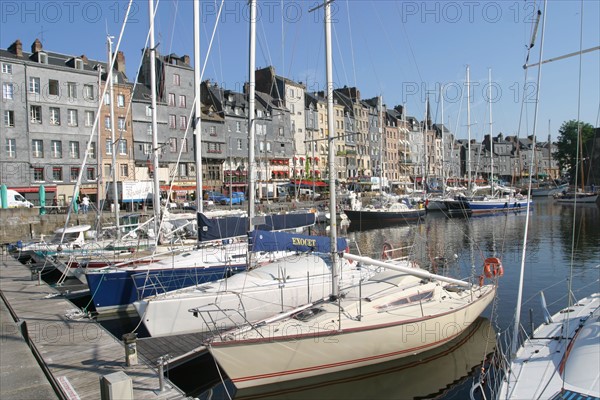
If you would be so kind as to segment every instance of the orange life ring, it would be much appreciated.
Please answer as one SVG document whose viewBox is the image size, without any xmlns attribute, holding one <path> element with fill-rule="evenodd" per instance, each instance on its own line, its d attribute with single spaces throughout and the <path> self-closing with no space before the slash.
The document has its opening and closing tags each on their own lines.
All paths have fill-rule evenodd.
<svg viewBox="0 0 600 400">
<path fill-rule="evenodd" d="M 499 258 L 495 257 L 490 257 L 485 259 L 484 264 L 484 273 L 487 278 L 499 277 L 503 276 L 503 272 L 504 273 L 502 264 Z"/>
<path fill-rule="evenodd" d="M 387 242 L 385 242 L 382 247 L 381 259 L 384 260 L 390 260 L 391 258 L 389 254 L 388 254 L 392 249 L 392 245 Z"/>
</svg>

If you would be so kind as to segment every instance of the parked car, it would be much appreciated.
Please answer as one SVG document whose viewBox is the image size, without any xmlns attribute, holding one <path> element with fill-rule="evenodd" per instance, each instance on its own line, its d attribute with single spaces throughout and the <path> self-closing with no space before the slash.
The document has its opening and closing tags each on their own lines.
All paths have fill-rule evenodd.
<svg viewBox="0 0 600 400">
<path fill-rule="evenodd" d="M 233 204 L 232 205 L 238 204 L 242 204 L 245 200 L 245 196 L 244 192 L 232 192 L 231 196 L 229 197 L 224 197 L 220 200 L 220 204 L 225 205 Z"/>
<path fill-rule="evenodd" d="M 319 198 L 321 194 L 313 192 L 313 190 L 312 189 L 300 188 L 298 193 L 300 196 L 304 196 L 310 199 L 312 199 L 314 200 Z"/>
<path fill-rule="evenodd" d="M 204 200 L 212 201 L 215 203 L 220 203 L 221 200 L 226 197 L 223 193 L 214 191 L 208 191 L 204 193 Z"/>
</svg>

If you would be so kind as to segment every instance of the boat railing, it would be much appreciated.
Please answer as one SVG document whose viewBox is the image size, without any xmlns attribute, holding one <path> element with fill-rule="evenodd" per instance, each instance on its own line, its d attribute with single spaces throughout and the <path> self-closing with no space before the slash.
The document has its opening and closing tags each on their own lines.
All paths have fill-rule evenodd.
<svg viewBox="0 0 600 400">
<path fill-rule="evenodd" d="M 246 326 L 253 326 L 251 322 L 246 318 L 245 313 L 237 309 L 221 308 L 218 304 L 214 303 L 210 305 L 215 308 L 207 308 L 206 306 L 193 308 L 188 310 L 194 317 L 202 319 L 203 323 L 207 327 L 207 331 L 210 333 L 210 337 L 217 337 L 222 341 L 231 336 L 231 329 L 224 329 L 223 327 L 219 327 L 219 323 L 216 317 L 219 316 L 223 316 L 230 322 L 233 327 L 232 330 L 239 330 Z M 244 323 L 236 322 L 233 315 L 238 315 Z M 262 336 L 258 330 L 257 332 Z"/>
<path fill-rule="evenodd" d="M 141 272 L 131 275 L 137 295 L 138 300 L 153 296 L 161 296 L 171 291 L 180 290 L 185 290 L 188 288 L 197 286 L 201 284 L 218 280 L 229 277 L 240 269 L 230 266 L 221 271 L 199 271 L 197 268 L 183 269 L 179 271 L 171 269 L 164 271 Z"/>
</svg>

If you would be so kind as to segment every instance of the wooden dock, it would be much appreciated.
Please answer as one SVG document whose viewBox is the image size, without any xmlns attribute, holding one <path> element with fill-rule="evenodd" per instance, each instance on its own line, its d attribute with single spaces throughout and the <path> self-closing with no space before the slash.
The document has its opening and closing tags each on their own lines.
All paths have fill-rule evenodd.
<svg viewBox="0 0 600 400">
<path fill-rule="evenodd" d="M 139 357 L 139 365 L 127 367 L 123 342 L 116 338 L 99 324 L 86 318 L 80 319 L 71 319 L 66 316 L 76 307 L 63 297 L 53 297 L 58 291 L 43 282 L 39 285 L 37 280 L 32 280 L 30 270 L 10 256 L 2 255 L 0 262 L 0 291 L 12 315 L 21 326 L 22 331 L 34 354 L 39 356 L 41 367 L 48 372 L 50 383 L 55 386 L 65 399 L 91 399 L 96 400 L 101 398 L 100 377 L 118 372 L 125 372 L 132 380 L 134 399 L 181 399 L 186 398 L 185 394 L 165 378 L 163 392 L 159 390 L 160 386 L 157 368 L 146 363 L 143 357 Z M 11 362 L 3 359 L 2 364 Z"/>
</svg>

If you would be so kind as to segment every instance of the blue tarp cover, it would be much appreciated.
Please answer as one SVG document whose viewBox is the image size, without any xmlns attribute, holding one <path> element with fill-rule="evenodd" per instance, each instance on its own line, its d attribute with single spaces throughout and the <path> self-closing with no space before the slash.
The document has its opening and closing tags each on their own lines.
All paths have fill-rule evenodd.
<svg viewBox="0 0 600 400">
<path fill-rule="evenodd" d="M 246 236 L 248 227 L 248 217 L 229 217 L 209 219 L 204 214 L 198 213 L 198 238 L 200 242 L 224 239 L 235 237 Z M 269 215 L 259 218 L 264 218 L 265 223 L 255 226 L 255 230 L 270 231 L 276 231 L 308 226 L 315 225 L 316 217 L 314 213 L 295 213 L 293 214 Z"/>
<path fill-rule="evenodd" d="M 252 251 L 265 251 L 269 252 L 280 251 L 289 251 L 308 252 L 310 251 L 324 253 L 329 253 L 331 250 L 330 244 L 331 244 L 330 238 L 326 236 L 312 236 L 282 232 L 272 232 L 256 230 L 249 234 L 252 245 Z M 340 252 L 345 250 L 347 246 L 347 242 L 345 238 L 337 238 L 337 251 Z"/>
</svg>

